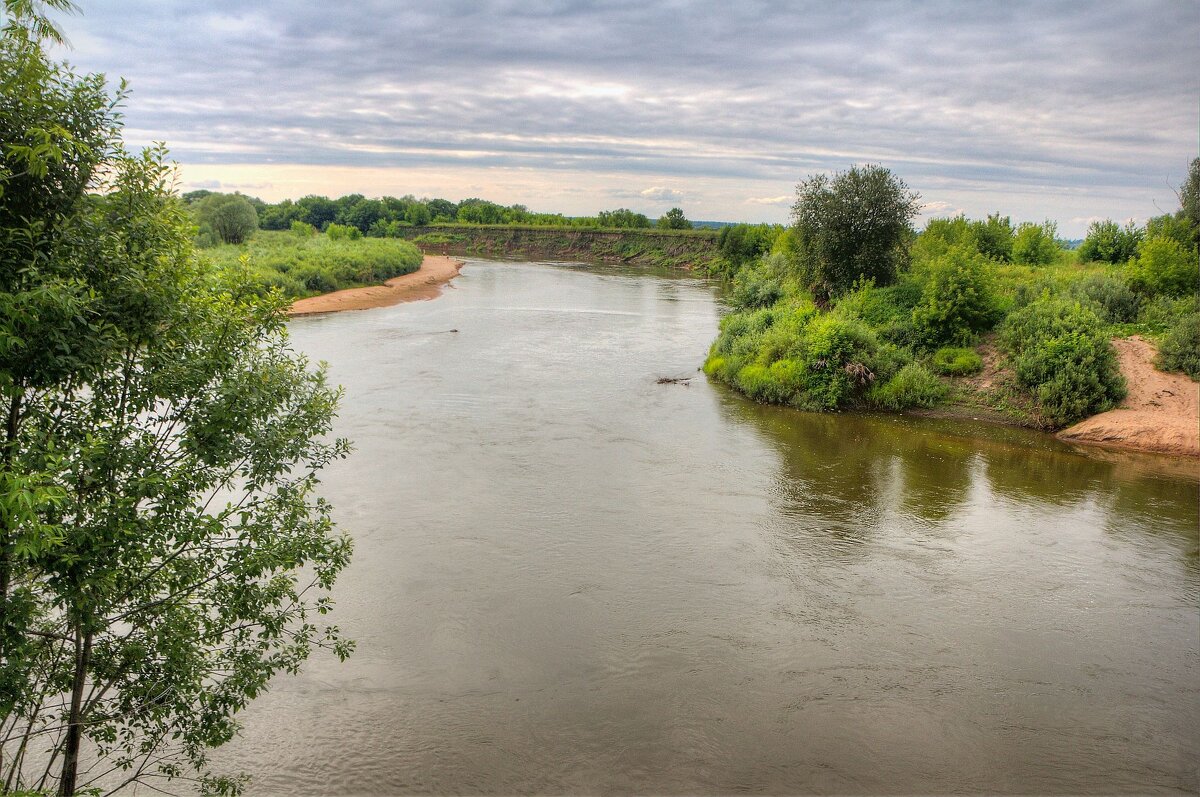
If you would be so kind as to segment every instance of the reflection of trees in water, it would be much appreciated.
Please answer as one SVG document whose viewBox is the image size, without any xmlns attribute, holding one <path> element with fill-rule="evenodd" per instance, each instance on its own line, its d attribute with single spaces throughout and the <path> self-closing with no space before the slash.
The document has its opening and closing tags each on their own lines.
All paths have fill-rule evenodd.
<svg viewBox="0 0 1200 797">
<path fill-rule="evenodd" d="M 1080 454 L 1046 436 L 1018 430 L 940 420 L 881 416 L 816 414 L 754 404 L 729 394 L 724 402 L 732 414 L 756 428 L 780 455 L 780 468 L 773 498 L 780 512 L 801 523 L 783 533 L 809 538 L 817 534 L 834 543 L 829 549 L 850 552 L 868 539 L 882 519 L 900 517 L 936 526 L 951 518 L 972 496 L 972 488 L 983 488 L 998 496 L 1046 511 L 1077 508 L 1090 503 L 1103 511 L 1106 530 L 1121 534 L 1167 533 L 1185 535 L 1187 555 L 1195 560 L 1197 530 L 1200 526 L 1200 498 L 1194 469 L 1144 455 Z"/>
</svg>

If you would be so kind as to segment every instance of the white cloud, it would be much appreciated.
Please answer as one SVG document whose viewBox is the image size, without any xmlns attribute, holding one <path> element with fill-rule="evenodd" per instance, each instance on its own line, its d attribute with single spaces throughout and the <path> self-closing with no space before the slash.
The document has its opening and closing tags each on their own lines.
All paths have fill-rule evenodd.
<svg viewBox="0 0 1200 797">
<path fill-rule="evenodd" d="M 775 206 L 785 207 L 791 205 L 794 200 L 794 196 L 786 195 L 771 197 L 753 197 L 745 199 L 745 203 L 758 205 Z"/>
<path fill-rule="evenodd" d="M 638 195 L 642 198 L 655 201 L 674 202 L 682 200 L 684 196 L 683 192 L 679 190 L 660 186 L 656 186 L 638 192 Z"/>
</svg>

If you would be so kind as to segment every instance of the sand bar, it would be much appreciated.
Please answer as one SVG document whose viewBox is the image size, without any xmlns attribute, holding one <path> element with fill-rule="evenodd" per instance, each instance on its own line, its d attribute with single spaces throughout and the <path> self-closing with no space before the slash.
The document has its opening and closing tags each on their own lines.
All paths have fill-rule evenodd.
<svg viewBox="0 0 1200 797">
<path fill-rule="evenodd" d="M 458 275 L 463 265 L 463 261 L 444 256 L 425 256 L 421 265 L 417 271 L 387 280 L 383 285 L 347 289 L 298 300 L 294 302 L 288 312 L 289 317 L 384 307 L 404 302 L 436 298 L 441 293 L 443 286 Z"/>
<path fill-rule="evenodd" d="M 1113 341 L 1119 357 L 1121 370 L 1127 381 L 1128 395 L 1118 408 L 1091 417 L 1061 432 L 1059 437 L 1070 442 L 1095 444 L 1115 448 L 1156 452 L 1178 456 L 1200 457 L 1200 386 L 1185 375 L 1158 371 L 1152 366 L 1156 351 L 1153 344 L 1137 335 Z"/>
</svg>

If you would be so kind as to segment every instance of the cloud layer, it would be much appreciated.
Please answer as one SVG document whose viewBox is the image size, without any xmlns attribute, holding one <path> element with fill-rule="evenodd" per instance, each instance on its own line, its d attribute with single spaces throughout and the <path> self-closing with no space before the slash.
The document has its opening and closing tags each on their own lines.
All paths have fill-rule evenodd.
<svg viewBox="0 0 1200 797">
<path fill-rule="evenodd" d="M 328 190 L 332 175 L 375 172 L 379 180 L 350 189 L 370 194 L 414 176 L 412 190 L 452 196 L 475 185 L 491 199 L 522 202 L 535 209 L 585 212 L 631 202 L 655 214 L 681 201 L 692 218 L 785 219 L 792 186 L 807 174 L 872 161 L 891 167 L 928 200 L 979 214 L 996 208 L 1026 218 L 1148 215 L 1174 199 L 1168 184 L 1179 182 L 1197 149 L 1200 77 L 1200 5 L 1182 1 L 1054 3 L 881 2 L 842 4 L 751 1 L 738 3 L 551 0 L 543 3 L 476 0 L 423 3 L 372 1 L 334 6 L 328 3 L 129 0 L 84 5 L 84 15 L 63 20 L 78 67 L 128 77 L 135 91 L 126 109 L 130 141 L 167 140 L 188 179 L 270 185 L 264 197 Z M 311 187 L 276 179 L 282 166 L 308 166 Z"/>
</svg>

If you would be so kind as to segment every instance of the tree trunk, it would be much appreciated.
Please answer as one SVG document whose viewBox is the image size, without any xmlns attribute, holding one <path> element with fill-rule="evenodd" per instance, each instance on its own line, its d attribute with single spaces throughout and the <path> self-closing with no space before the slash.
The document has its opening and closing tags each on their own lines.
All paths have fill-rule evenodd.
<svg viewBox="0 0 1200 797">
<path fill-rule="evenodd" d="M 75 793 L 82 733 L 82 701 L 90 659 L 92 639 L 91 630 L 84 632 L 81 623 L 77 626 L 76 641 L 76 657 L 74 678 L 72 688 L 70 713 L 64 752 L 64 758 L 59 787 L 59 797 L 69 797 Z"/>
</svg>

